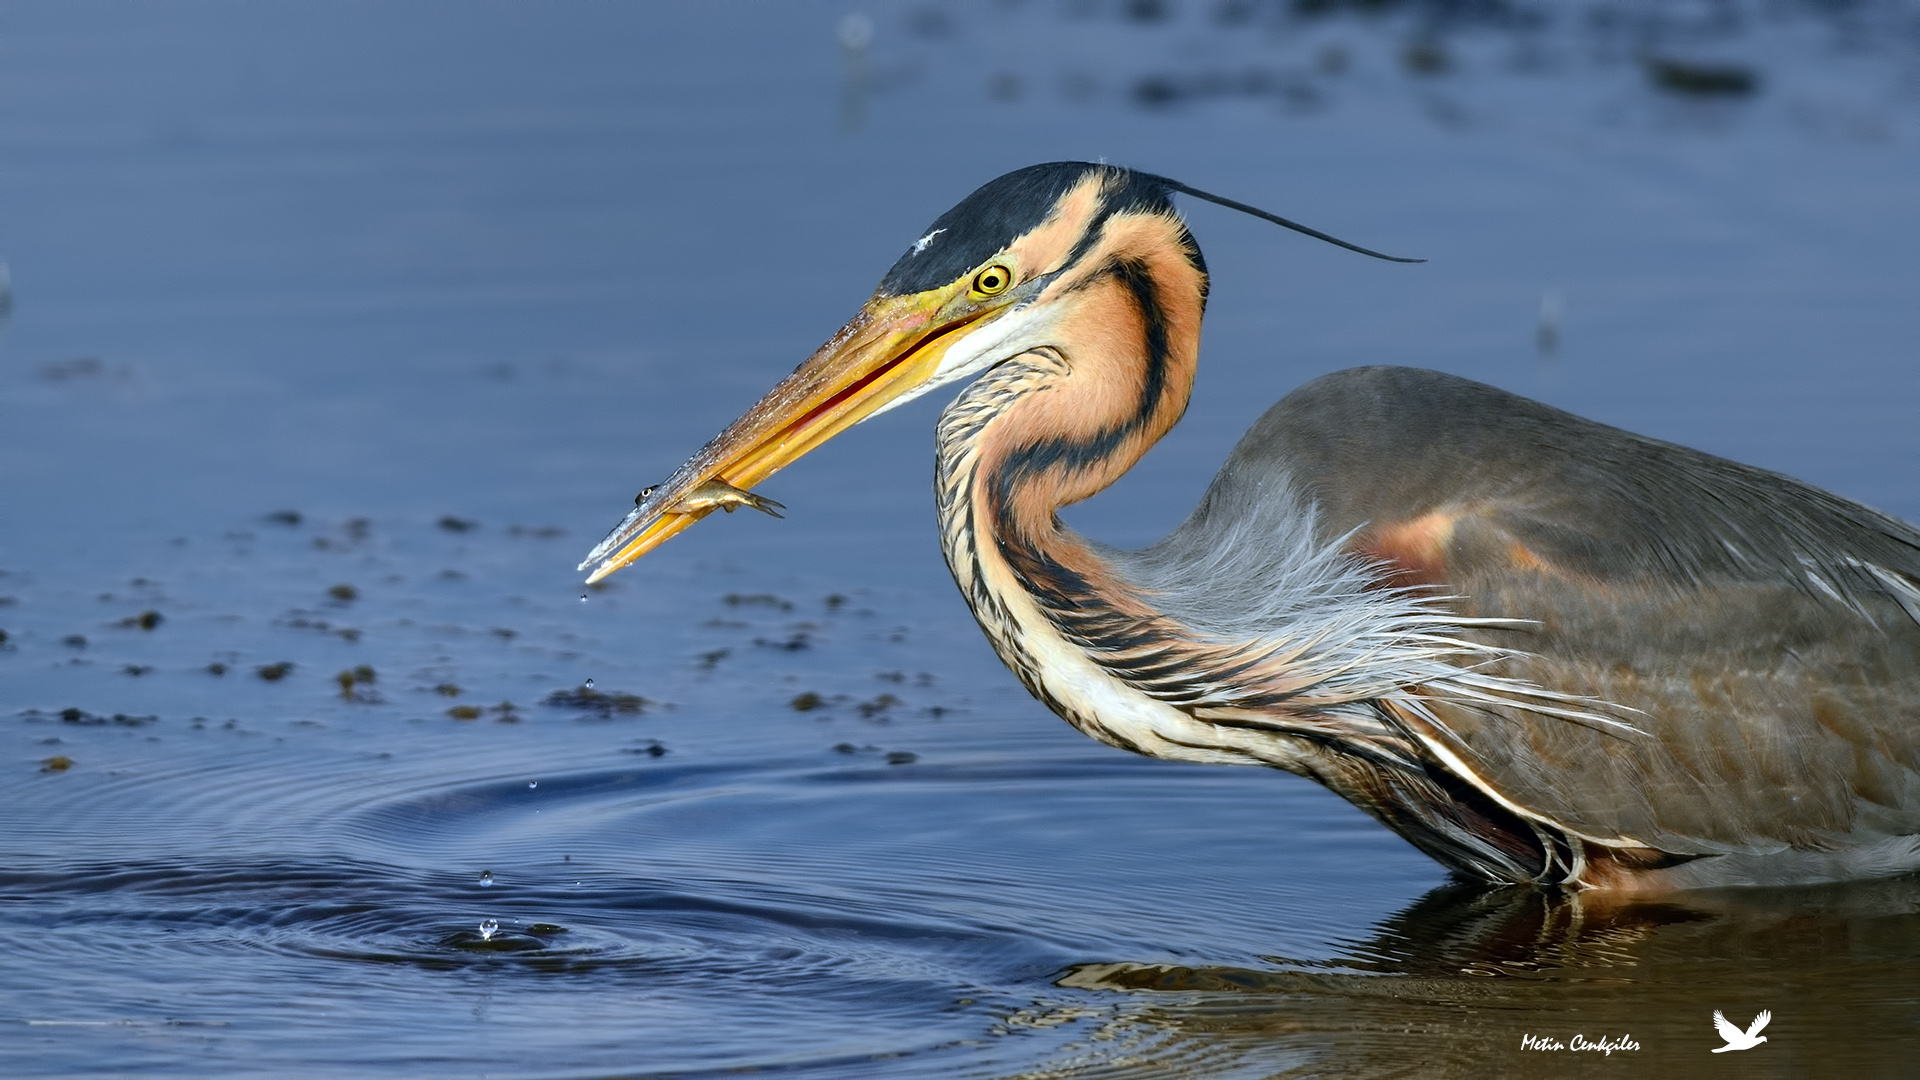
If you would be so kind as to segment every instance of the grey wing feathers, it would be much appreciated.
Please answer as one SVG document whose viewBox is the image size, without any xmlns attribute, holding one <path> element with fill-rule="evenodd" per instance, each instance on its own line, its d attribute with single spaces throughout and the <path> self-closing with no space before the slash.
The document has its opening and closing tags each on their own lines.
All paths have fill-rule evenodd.
<svg viewBox="0 0 1920 1080">
<path fill-rule="evenodd" d="M 1413 369 L 1367 367 L 1321 378 L 1282 400 L 1242 441 L 1203 504 L 1232 505 L 1231 489 L 1283 477 L 1315 500 L 1325 543 L 1438 513 L 1447 520 L 1438 585 L 1462 617 L 1530 619 L 1531 626 L 1472 629 L 1475 639 L 1523 653 L 1489 671 L 1634 709 L 1645 738 L 1625 738 L 1513 709 L 1437 705 L 1476 781 L 1573 832 L 1595 839 L 1625 839 L 1679 853 L 1834 852 L 1920 833 L 1920 532 L 1903 522 L 1785 477 L 1607 427 L 1464 379 Z"/>
<path fill-rule="evenodd" d="M 1604 425 L 1468 380 L 1413 368 L 1359 368 L 1323 377 L 1288 396 L 1250 431 L 1228 464 L 1257 472 L 1283 465 L 1315 496 L 1330 534 L 1452 506 L 1477 508 L 1561 569 L 1593 579 L 1663 580 L 1678 585 L 1727 580 L 1788 584 L 1843 605 L 1860 594 L 1898 594 L 1908 602 L 1920 601 L 1920 530 L 1897 519 L 1784 476 Z"/>
</svg>

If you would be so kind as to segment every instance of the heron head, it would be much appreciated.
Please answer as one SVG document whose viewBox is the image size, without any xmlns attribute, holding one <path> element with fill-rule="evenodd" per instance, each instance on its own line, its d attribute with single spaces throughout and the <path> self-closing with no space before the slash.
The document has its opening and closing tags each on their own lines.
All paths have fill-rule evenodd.
<svg viewBox="0 0 1920 1080">
<path fill-rule="evenodd" d="M 1049 345 L 1077 287 L 1097 272 L 1114 244 L 1146 245 L 1167 266 L 1183 266 L 1190 285 L 1203 298 L 1206 278 L 1200 253 L 1171 204 L 1172 194 L 1184 193 L 1228 206 L 1344 246 L 1352 246 L 1247 205 L 1213 196 L 1166 178 L 1103 164 L 1060 161 L 1023 168 L 988 182 L 937 219 L 908 246 L 861 309 L 804 362 L 665 481 L 643 492 L 630 513 L 579 565 L 593 583 L 630 563 L 716 509 L 714 499 L 690 499 L 697 489 L 749 489 L 851 426 L 871 416 L 1032 349 Z"/>
</svg>

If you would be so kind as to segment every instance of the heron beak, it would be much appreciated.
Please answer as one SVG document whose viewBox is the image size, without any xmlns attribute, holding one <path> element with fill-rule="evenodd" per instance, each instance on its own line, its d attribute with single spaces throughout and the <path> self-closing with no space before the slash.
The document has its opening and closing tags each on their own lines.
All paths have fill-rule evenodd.
<svg viewBox="0 0 1920 1080">
<path fill-rule="evenodd" d="M 695 490 L 715 480 L 744 492 L 932 376 L 949 346 L 993 311 L 972 311 L 956 317 L 945 311 L 948 293 L 935 291 L 905 296 L 876 297 L 793 372 L 661 484 L 644 493 L 630 513 L 580 564 L 591 585 L 627 565 L 718 508 L 712 499 L 690 499 Z"/>
</svg>

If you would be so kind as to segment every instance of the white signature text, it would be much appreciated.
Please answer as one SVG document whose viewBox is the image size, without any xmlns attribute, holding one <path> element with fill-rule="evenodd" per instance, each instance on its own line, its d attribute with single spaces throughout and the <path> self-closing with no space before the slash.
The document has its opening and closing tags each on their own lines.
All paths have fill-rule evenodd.
<svg viewBox="0 0 1920 1080">
<path fill-rule="evenodd" d="M 1583 1035 L 1576 1033 L 1567 1041 L 1552 1038 L 1522 1034 L 1521 1049 L 1547 1051 L 1598 1051 L 1609 1057 L 1615 1051 L 1637 1051 L 1641 1046 L 1628 1035 L 1622 1035 L 1616 1038 L 1602 1037 L 1596 1041 Z"/>
</svg>

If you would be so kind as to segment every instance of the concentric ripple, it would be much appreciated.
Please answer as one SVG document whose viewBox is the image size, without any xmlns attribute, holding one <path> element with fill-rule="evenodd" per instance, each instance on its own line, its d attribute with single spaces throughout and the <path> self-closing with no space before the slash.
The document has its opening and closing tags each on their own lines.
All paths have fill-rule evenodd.
<svg viewBox="0 0 1920 1080">
<path fill-rule="evenodd" d="M 359 1051 L 362 1062 L 393 1064 L 412 1049 L 447 1051 L 446 1031 L 477 987 L 516 1004 L 488 1024 L 515 1028 L 559 1009 L 573 1030 L 611 1032 L 614 1015 L 671 1037 L 646 1039 L 644 1057 L 694 1069 L 714 1047 L 680 1025 L 726 1023 L 783 1031 L 781 1056 L 842 1058 L 873 1042 L 932 1050 L 975 1035 L 990 1022 L 979 1010 L 1013 1007 L 1004 996 L 985 989 L 957 1007 L 953 986 L 987 985 L 1005 976 L 981 959 L 1018 949 L 975 930 L 843 910 L 830 901 L 748 883 L 636 881 L 533 882 L 496 891 L 398 867 L 336 862 L 182 867 L 162 864 L 76 867 L 66 871 L 0 874 L 0 891 L 18 928 L 6 959 L 17 980 L 25 971 L 60 972 L 59 986 L 119 987 L 105 994 L 48 993 L 19 1011 L 40 1030 L 87 1029 L 96 1038 L 186 1024 L 225 1031 L 261 1024 L 299 1024 L 303 1007 L 269 990 L 246 991 L 213 973 L 243 967 L 255 987 L 299 987 L 297 998 L 365 1013 L 382 1037 Z M 633 1060 L 636 1043 L 614 1038 L 605 1045 L 609 1064 Z M 857 1030 L 828 1019 L 857 1005 L 865 1019 Z M 182 995 L 154 995 L 151 987 L 187 987 Z M 141 977 L 130 983 L 115 973 L 132 970 Z M 721 1056 L 740 1065 L 737 1048 Z"/>
</svg>

